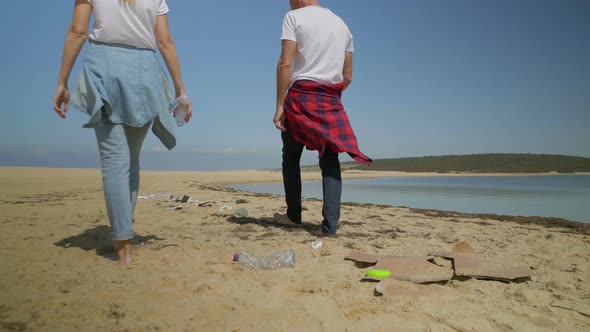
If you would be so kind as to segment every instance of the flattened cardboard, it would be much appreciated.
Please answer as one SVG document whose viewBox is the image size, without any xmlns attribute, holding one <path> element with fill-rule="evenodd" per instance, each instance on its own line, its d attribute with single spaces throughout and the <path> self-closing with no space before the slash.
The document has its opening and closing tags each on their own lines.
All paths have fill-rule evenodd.
<svg viewBox="0 0 590 332">
<path fill-rule="evenodd" d="M 512 266 L 503 260 L 497 259 L 483 259 L 475 253 L 474 249 L 466 242 L 456 243 L 451 254 L 447 253 L 443 254 L 439 253 L 433 255 L 454 259 L 455 274 L 459 276 L 465 276 L 480 279 L 511 280 L 533 276 L 533 272 L 529 267 L 521 265 L 519 266 Z"/>
<path fill-rule="evenodd" d="M 377 284 L 375 288 L 376 291 L 384 296 L 417 298 L 418 297 L 431 294 L 434 290 L 430 287 L 410 282 L 391 279 L 384 279 Z"/>
<path fill-rule="evenodd" d="M 345 259 L 350 260 L 352 260 L 356 262 L 363 263 L 375 264 L 378 260 L 380 256 L 376 255 L 368 254 L 358 251 L 351 251 L 345 258 Z"/>
<path fill-rule="evenodd" d="M 378 260 L 375 269 L 381 269 L 390 271 L 391 275 L 389 278 L 398 280 L 414 282 L 415 283 L 425 283 L 432 282 L 447 281 L 451 279 L 453 275 L 452 268 L 448 267 L 439 266 L 430 262 L 428 257 L 397 257 L 395 258 L 382 258 Z M 365 277 L 366 280 L 381 280 L 381 278 Z"/>
<path fill-rule="evenodd" d="M 383 256 L 367 254 L 359 251 L 351 251 L 345 258 L 356 262 L 372 264 L 377 264 L 373 267 L 376 269 L 384 269 L 389 271 L 393 274 L 388 278 L 399 280 L 409 281 L 417 283 L 422 283 L 444 281 L 450 280 L 453 275 L 453 271 L 448 267 L 442 267 L 430 262 L 434 257 L 432 256 Z M 364 280 L 380 281 L 383 278 L 367 277 L 363 277 Z"/>
<path fill-rule="evenodd" d="M 411 259 L 412 260 L 418 259 L 419 260 L 429 260 L 433 258 L 433 256 L 399 256 L 391 255 L 385 256 L 370 254 L 358 251 L 352 251 L 343 259 L 352 260 L 359 263 L 376 264 L 379 259 L 386 258 Z"/>
</svg>

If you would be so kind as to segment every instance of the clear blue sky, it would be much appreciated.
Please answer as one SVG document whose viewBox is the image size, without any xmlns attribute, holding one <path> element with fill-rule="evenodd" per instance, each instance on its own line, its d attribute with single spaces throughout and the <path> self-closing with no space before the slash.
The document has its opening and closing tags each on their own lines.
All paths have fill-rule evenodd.
<svg viewBox="0 0 590 332">
<path fill-rule="evenodd" d="M 363 151 L 373 158 L 500 152 L 546 153 L 590 156 L 590 0 L 371 0 L 333 0 L 320 2 L 343 18 L 355 36 L 354 82 L 345 93 L 344 103 Z M 194 115 L 190 124 L 177 131 L 178 145 L 174 152 L 164 154 L 162 145 L 151 133 L 144 146 L 143 169 L 223 169 L 280 167 L 280 136 L 272 124 L 275 101 L 275 66 L 280 50 L 280 31 L 282 19 L 288 8 L 288 0 L 237 1 L 233 0 L 203 1 L 169 0 L 171 28 L 178 47 L 186 87 L 194 102 Z M 57 117 L 51 107 L 60 61 L 64 36 L 70 21 L 74 0 L 62 1 L 12 1 L 2 13 L 0 65 L 3 107 L 0 129 L 0 165 L 34 165 L 96 167 L 99 161 L 93 130 L 80 128 L 87 118 L 81 113 L 72 109 L 66 122 Z M 84 54 L 84 50 L 69 81 L 72 87 Z M 305 152 L 304 162 L 317 162 L 315 152 Z"/>
</svg>

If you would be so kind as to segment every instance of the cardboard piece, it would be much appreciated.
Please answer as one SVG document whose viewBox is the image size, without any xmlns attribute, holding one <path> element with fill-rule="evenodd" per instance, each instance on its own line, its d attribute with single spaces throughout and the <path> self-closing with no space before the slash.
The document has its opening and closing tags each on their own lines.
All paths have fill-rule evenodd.
<svg viewBox="0 0 590 332">
<path fill-rule="evenodd" d="M 384 296 L 407 297 L 413 298 L 417 298 L 425 295 L 429 295 L 433 292 L 433 288 L 427 286 L 414 283 L 406 281 L 401 281 L 393 279 L 384 279 L 377 284 L 375 288 L 376 291 Z"/>
<path fill-rule="evenodd" d="M 408 281 L 416 283 L 423 283 L 445 281 L 450 280 L 453 276 L 453 270 L 449 267 L 444 267 L 433 264 L 430 260 L 423 257 L 402 257 L 392 258 L 386 257 L 378 260 L 374 268 L 379 269 L 387 270 L 391 272 L 391 276 L 388 278 L 399 280 Z M 378 278 L 366 277 L 363 279 L 372 280 L 382 280 Z"/>
<path fill-rule="evenodd" d="M 343 259 L 352 260 L 359 263 L 375 264 L 379 259 L 388 258 L 406 259 L 415 260 L 431 260 L 434 256 L 404 256 L 388 255 L 386 256 L 370 254 L 358 251 L 352 251 Z"/>
<path fill-rule="evenodd" d="M 432 256 L 386 256 L 372 255 L 357 251 L 352 251 L 344 258 L 361 263 L 375 264 L 374 269 L 381 269 L 391 271 L 391 275 L 389 278 L 398 280 L 409 281 L 416 283 L 422 283 L 443 281 L 447 281 L 451 279 L 453 275 L 453 271 L 448 267 L 442 267 L 430 262 L 433 258 Z M 365 280 L 379 281 L 383 278 L 367 277 L 362 278 Z"/>
<path fill-rule="evenodd" d="M 482 259 L 469 244 L 465 242 L 455 244 L 451 253 L 437 253 L 433 255 L 437 256 L 444 257 L 453 259 L 455 274 L 459 276 L 465 276 L 479 279 L 510 280 L 529 277 L 533 275 L 533 271 L 528 266 L 520 265 L 509 265 L 505 260 L 497 259 Z"/>
</svg>

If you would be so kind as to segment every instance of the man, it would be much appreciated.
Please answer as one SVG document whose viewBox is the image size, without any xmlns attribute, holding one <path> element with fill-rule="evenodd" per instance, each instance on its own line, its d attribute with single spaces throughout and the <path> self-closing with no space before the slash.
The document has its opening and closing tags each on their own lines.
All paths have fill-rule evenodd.
<svg viewBox="0 0 590 332">
<path fill-rule="evenodd" d="M 299 226 L 302 222 L 300 158 L 304 147 L 319 152 L 323 183 L 323 221 L 321 227 L 312 233 L 317 236 L 335 235 L 340 216 L 341 190 L 342 192 L 341 173 L 338 153 L 346 152 L 357 161 L 370 165 L 373 161 L 359 151 L 356 139 L 341 103 L 341 93 L 352 82 L 353 37 L 345 23 L 327 8 L 320 7 L 317 0 L 290 0 L 291 11 L 284 18 L 282 30 L 282 52 L 277 68 L 277 104 L 276 113 L 273 120 L 276 128 L 280 130 L 283 143 L 283 176 L 287 207 L 287 215 L 275 215 L 276 222 L 283 225 Z"/>
</svg>

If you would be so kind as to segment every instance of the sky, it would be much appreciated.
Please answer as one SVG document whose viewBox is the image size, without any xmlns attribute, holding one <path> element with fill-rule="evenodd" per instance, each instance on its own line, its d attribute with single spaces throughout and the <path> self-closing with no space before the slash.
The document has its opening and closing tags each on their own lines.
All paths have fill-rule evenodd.
<svg viewBox="0 0 590 332">
<path fill-rule="evenodd" d="M 344 93 L 343 101 L 362 151 L 374 159 L 432 155 L 487 153 L 542 153 L 590 156 L 590 0 L 325 0 L 320 3 L 342 17 L 354 35 L 355 45 L 353 83 Z M 276 62 L 280 54 L 281 21 L 289 8 L 289 0 L 269 0 L 249 1 L 225 0 L 208 1 L 168 0 L 170 27 L 178 49 L 186 89 L 193 101 L 193 117 L 190 123 L 177 130 L 177 147 L 169 153 L 151 132 L 144 145 L 141 161 L 142 169 L 189 170 L 217 170 L 259 168 L 279 168 L 281 164 L 281 135 L 274 127 Z M 74 0 L 37 1 L 12 1 L 1 14 L 0 97 L 4 102 L 0 124 L 0 166 L 99 167 L 99 157 L 93 130 L 81 128 L 88 116 L 72 109 L 64 121 L 52 111 L 52 100 L 56 85 L 65 34 L 71 19 Z M 87 47 L 81 53 L 70 78 L 70 88 L 74 84 Z M 317 164 L 317 152 L 306 151 L 302 160 L 304 164 Z M 343 154 L 342 161 L 351 160 Z"/>
</svg>

